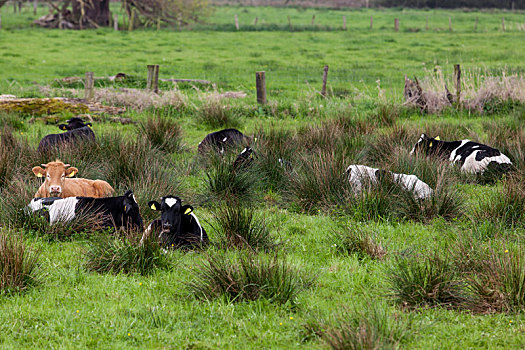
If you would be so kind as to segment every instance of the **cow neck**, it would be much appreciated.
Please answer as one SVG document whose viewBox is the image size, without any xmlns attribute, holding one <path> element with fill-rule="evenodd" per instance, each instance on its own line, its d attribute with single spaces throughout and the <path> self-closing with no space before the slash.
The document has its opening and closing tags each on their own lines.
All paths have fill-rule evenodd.
<svg viewBox="0 0 525 350">
<path fill-rule="evenodd" d="M 456 149 L 461 145 L 462 141 L 447 141 L 433 140 L 432 142 L 433 144 L 431 148 L 431 153 L 437 153 L 449 156 L 452 152 L 452 151 Z"/>
</svg>

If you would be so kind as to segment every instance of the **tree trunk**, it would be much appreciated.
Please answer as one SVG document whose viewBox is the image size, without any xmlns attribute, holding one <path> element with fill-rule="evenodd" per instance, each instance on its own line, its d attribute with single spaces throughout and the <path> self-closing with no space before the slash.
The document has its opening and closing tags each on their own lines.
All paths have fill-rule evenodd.
<svg viewBox="0 0 525 350">
<path fill-rule="evenodd" d="M 72 5 L 73 18 L 79 25 L 81 27 L 87 28 L 99 26 L 110 26 L 110 12 L 109 8 L 110 0 L 91 0 L 87 1 L 77 0 L 73 0 Z"/>
</svg>

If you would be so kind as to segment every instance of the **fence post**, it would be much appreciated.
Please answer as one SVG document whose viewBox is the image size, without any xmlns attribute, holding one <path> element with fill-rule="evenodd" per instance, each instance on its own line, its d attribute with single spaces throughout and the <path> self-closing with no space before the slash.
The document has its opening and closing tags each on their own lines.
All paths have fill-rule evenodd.
<svg viewBox="0 0 525 350">
<path fill-rule="evenodd" d="M 292 25 L 290 16 L 287 16 L 289 28 L 290 31 L 292 31 Z"/>
<path fill-rule="evenodd" d="M 452 32 L 453 31 L 452 27 L 452 24 L 451 17 L 449 17 L 449 31 Z"/>
<path fill-rule="evenodd" d="M 505 21 L 503 16 L 502 19 L 502 30 L 504 33 L 506 29 L 505 28 Z"/>
<path fill-rule="evenodd" d="M 86 72 L 85 75 L 85 100 L 90 101 L 94 98 L 94 73 L 92 72 Z"/>
<path fill-rule="evenodd" d="M 315 13 L 312 17 L 311 24 L 313 27 L 315 23 Z"/>
<path fill-rule="evenodd" d="M 23 3 L 23 2 L 19 0 L 18 2 L 17 0 L 18 4 L 18 9 L 19 13 L 22 13 Z"/>
<path fill-rule="evenodd" d="M 132 8 L 130 17 L 129 22 L 128 31 L 133 31 L 133 29 L 135 18 L 135 8 Z"/>
<path fill-rule="evenodd" d="M 394 28 L 397 33 L 399 30 L 399 20 L 400 19 L 396 18 L 394 20 Z"/>
<path fill-rule="evenodd" d="M 254 26 L 256 26 L 258 22 L 258 17 L 255 17 L 254 24 Z"/>
<path fill-rule="evenodd" d="M 456 92 L 456 102 L 458 107 L 460 107 L 461 84 L 461 71 L 460 64 L 455 64 L 454 67 L 454 76 Z"/>
<path fill-rule="evenodd" d="M 238 15 L 236 14 L 235 13 L 234 18 L 235 26 L 236 30 L 239 30 L 239 28 Z"/>
<path fill-rule="evenodd" d="M 479 18 L 477 16 L 476 18 L 474 30 L 475 31 L 477 31 Z"/>
<path fill-rule="evenodd" d="M 265 72 L 263 71 L 258 71 L 260 72 L 256 72 L 256 81 L 257 99 L 257 103 L 264 105 L 267 103 L 266 90 L 266 85 Z"/>
<path fill-rule="evenodd" d="M 153 93 L 158 93 L 158 85 L 159 69 L 159 65 L 148 65 L 147 68 L 148 72 L 147 77 L 147 84 L 146 89 L 155 92 Z"/>
<path fill-rule="evenodd" d="M 158 32 L 161 28 L 161 20 L 160 15 L 157 19 L 157 30 Z"/>
<path fill-rule="evenodd" d="M 373 16 L 371 16 L 370 19 L 370 29 L 373 29 Z"/>
<path fill-rule="evenodd" d="M 326 97 L 326 89 L 327 79 L 329 67 L 330 66 L 326 65 L 324 66 L 323 77 L 323 82 L 322 86 L 321 95 L 324 97 Z"/>
<path fill-rule="evenodd" d="M 425 30 L 427 30 L 428 32 L 429 28 L 428 15 L 427 17 L 426 15 L 426 19 Z"/>
<path fill-rule="evenodd" d="M 2 28 L 1 16 L 1 12 L 0 15 L 0 31 Z"/>
<path fill-rule="evenodd" d="M 16 13 L 17 11 L 17 5 L 16 1 L 13 1 L 13 13 Z"/>
<path fill-rule="evenodd" d="M 33 0 L 33 12 L 35 16 L 37 13 L 38 4 L 38 0 Z"/>
<path fill-rule="evenodd" d="M 114 14 L 113 21 L 114 21 L 113 26 L 114 24 L 114 30 L 117 31 L 119 30 L 118 19 L 118 14 Z"/>
<path fill-rule="evenodd" d="M 343 30 L 347 31 L 345 30 L 347 30 L 346 15 L 343 15 Z"/>
</svg>

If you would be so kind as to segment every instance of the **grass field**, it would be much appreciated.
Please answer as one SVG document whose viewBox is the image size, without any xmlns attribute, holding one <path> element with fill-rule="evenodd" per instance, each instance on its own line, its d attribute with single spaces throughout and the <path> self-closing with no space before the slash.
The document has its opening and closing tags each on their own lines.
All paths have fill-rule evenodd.
<svg viewBox="0 0 525 350">
<path fill-rule="evenodd" d="M 159 268 L 151 274 L 95 273 L 86 269 L 86 250 L 97 240 L 89 233 L 68 236 L 13 218 L 39 187 L 30 168 L 45 160 L 34 151 L 41 137 L 59 129 L 25 114 L 1 114 L 2 136 L 0 169 L 13 168 L 13 173 L 0 173 L 0 234 L 21 237 L 25 245 L 39 252 L 36 282 L 25 291 L 4 291 L 0 296 L 0 343 L 3 348 L 227 348 L 325 348 L 347 330 L 377 348 L 455 349 L 460 348 L 522 348 L 525 344 L 524 294 L 511 286 L 523 287 L 523 240 L 525 229 L 523 183 L 508 179 L 485 185 L 442 164 L 407 156 L 422 131 L 446 139 L 471 138 L 509 152 L 522 174 L 525 170 L 524 101 L 503 101 L 502 106 L 484 113 L 449 108 L 436 116 L 401 106 L 404 75 L 431 76 L 436 66 L 450 77 L 453 63 L 460 63 L 468 76 L 523 73 L 524 32 L 516 29 L 524 13 L 439 11 L 344 11 L 217 7 L 209 22 L 179 31 L 166 28 L 116 32 L 106 29 L 87 31 L 45 30 L 31 27 L 32 13 L 12 14 L 10 8 L 3 8 L 0 40 L 0 93 L 39 97 L 56 94 L 82 95 L 82 91 L 63 90 L 52 80 L 93 71 L 100 77 L 122 72 L 138 77 L 128 87 L 143 86 L 147 64 L 161 64 L 161 77 L 208 79 L 217 84 L 217 91 L 244 91 L 246 99 L 212 101 L 205 86 L 178 85 L 182 101 L 177 107 L 128 111 L 123 115 L 139 122 L 162 115 L 181 127 L 182 150 L 161 151 L 134 125 L 111 124 L 105 116 L 93 122 L 98 144 L 57 153 L 80 170 L 79 176 L 107 179 L 120 193 L 129 185 L 135 191 L 145 222 L 158 216 L 145 205 L 164 189 L 173 190 L 194 207 L 213 243 L 208 250 L 167 253 L 168 268 Z M 225 126 L 234 125 L 247 134 L 259 134 L 263 142 L 253 147 L 262 155 L 249 179 L 252 183 L 248 203 L 266 219 L 265 224 L 277 246 L 253 255 L 272 258 L 274 251 L 297 272 L 299 294 L 283 304 L 267 298 L 236 302 L 224 296 L 207 300 L 197 298 L 190 285 L 209 257 L 242 257 L 244 252 L 220 246 L 213 195 L 206 175 L 213 173 L 197 157 L 197 144 L 207 133 L 221 128 L 210 123 L 225 116 Z M 411 201 L 401 195 L 389 203 L 381 193 L 347 206 L 322 186 L 308 185 L 308 169 L 334 166 L 336 178 L 347 165 L 358 162 L 414 173 L 434 187 L 442 180 L 451 181 L 442 191 L 463 203 L 460 210 L 445 207 L 439 214 L 400 207 Z M 502 307 L 478 309 L 442 300 L 438 292 L 457 282 L 470 299 L 477 296 L 469 278 L 482 284 L 488 261 L 507 262 L 507 256 L 517 260 L 515 279 L 501 284 L 506 286 L 501 295 L 517 296 Z M 429 281 L 424 302 L 416 306 L 393 296 L 397 291 L 389 281 L 405 257 L 430 258 L 434 252 L 451 260 Z M 270 149 L 287 154 L 298 166 L 298 174 L 261 182 L 263 171 L 272 175 Z M 386 250 L 387 256 L 379 258 L 345 242 L 341 235 L 361 231 Z M 255 104 L 254 71 L 266 70 L 270 107 L 260 108 Z M 329 99 L 318 96 L 324 64 L 329 64 Z M 461 263 L 477 263 L 476 275 L 458 275 Z M 140 168 L 128 178 L 114 170 L 130 163 Z M 461 239 L 472 239 L 473 250 L 459 255 Z M 290 131 L 281 146 L 271 132 Z M 233 14 L 239 14 L 241 32 L 234 31 Z M 401 32 L 392 31 L 395 17 L 401 18 Z M 348 31 L 340 31 L 342 14 L 347 16 Z M 501 32 L 501 16 L 505 16 L 508 32 Z M 448 32 L 448 16 L 453 18 L 454 32 Z M 259 32 L 252 27 L 254 17 L 259 17 Z M 472 30 L 476 17 L 480 17 L 478 31 Z M 8 143 L 11 132 L 15 135 L 15 147 Z M 288 14 L 296 31 L 288 31 Z M 374 29 L 368 29 L 370 16 L 374 16 Z M 309 23 L 315 12 L 317 28 Z M 448 172 L 443 179 L 438 175 L 443 168 Z M 423 29 L 428 15 L 430 30 Z M 516 213 L 512 218 L 501 214 Z"/>
</svg>

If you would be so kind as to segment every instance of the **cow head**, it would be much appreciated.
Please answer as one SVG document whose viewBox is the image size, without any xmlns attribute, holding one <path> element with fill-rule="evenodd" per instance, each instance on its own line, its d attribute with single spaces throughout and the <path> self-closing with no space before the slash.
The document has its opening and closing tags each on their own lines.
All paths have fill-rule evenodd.
<svg viewBox="0 0 525 350">
<path fill-rule="evenodd" d="M 143 222 L 140 213 L 139 206 L 133 193 L 131 190 L 125 191 L 123 203 L 124 218 L 123 222 L 143 229 Z"/>
<path fill-rule="evenodd" d="M 180 228 L 182 220 L 182 215 L 189 215 L 193 212 L 193 207 L 189 205 L 182 206 L 180 198 L 172 196 L 167 196 L 161 198 L 161 204 L 155 201 L 151 201 L 147 204 L 151 209 L 161 212 L 161 219 L 162 229 L 161 233 L 167 233 L 172 230 L 175 232 L 180 232 Z"/>
<path fill-rule="evenodd" d="M 434 141 L 440 141 L 440 140 L 439 136 L 435 138 L 428 137 L 426 134 L 422 134 L 419 140 L 418 141 L 414 146 L 410 153 L 412 155 L 419 152 L 428 153 L 431 149 L 436 147 L 436 142 Z"/>
<path fill-rule="evenodd" d="M 71 130 L 84 127 L 86 126 L 90 127 L 93 125 L 90 123 L 84 123 L 82 119 L 77 117 L 75 117 L 66 121 L 67 124 L 60 124 L 59 127 L 62 130 Z"/>
<path fill-rule="evenodd" d="M 62 162 L 58 160 L 45 164 L 41 164 L 41 166 L 37 166 L 32 169 L 33 173 L 38 177 L 45 179 L 45 187 L 48 191 L 52 197 L 59 197 L 63 190 L 66 177 L 72 177 L 78 173 L 78 169 Z"/>
</svg>

